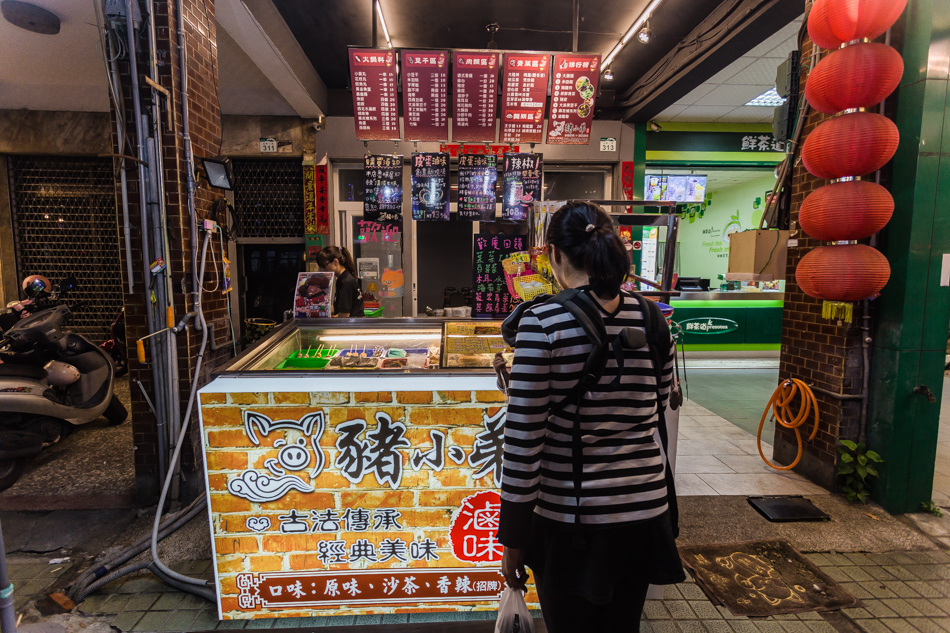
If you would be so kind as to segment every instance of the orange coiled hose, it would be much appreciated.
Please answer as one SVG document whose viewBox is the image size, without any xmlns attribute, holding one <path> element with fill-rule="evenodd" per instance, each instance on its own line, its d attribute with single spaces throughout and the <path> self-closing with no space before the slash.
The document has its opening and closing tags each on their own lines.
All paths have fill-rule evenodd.
<svg viewBox="0 0 950 633">
<path fill-rule="evenodd" d="M 799 428 L 807 421 L 810 411 L 814 412 L 814 427 L 808 438 L 809 441 L 813 440 L 817 433 L 819 421 L 819 414 L 816 399 L 811 389 L 802 380 L 791 378 L 781 383 L 773 393 L 762 415 L 758 429 L 757 438 L 757 446 L 759 454 L 768 466 L 778 470 L 789 470 L 795 467 L 802 458 L 804 449 L 802 438 Z M 798 445 L 798 453 L 794 461 L 789 466 L 782 466 L 774 464 L 766 457 L 762 450 L 761 440 L 762 430 L 770 408 L 777 423 L 786 428 L 792 429 L 795 433 Z M 800 392 L 801 402 L 798 412 L 792 418 L 791 413 L 792 402 Z"/>
</svg>

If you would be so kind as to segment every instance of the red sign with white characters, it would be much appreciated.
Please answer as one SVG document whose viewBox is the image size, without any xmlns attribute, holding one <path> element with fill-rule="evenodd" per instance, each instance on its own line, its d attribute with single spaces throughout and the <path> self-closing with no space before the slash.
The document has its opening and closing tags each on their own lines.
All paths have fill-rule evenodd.
<svg viewBox="0 0 950 633">
<path fill-rule="evenodd" d="M 550 56 L 546 54 L 534 54 L 506 53 L 504 60 L 504 71 L 501 122 L 501 143 L 541 143 L 547 97 L 547 87 L 550 68 Z"/>
<path fill-rule="evenodd" d="M 448 68 L 448 51 L 424 51 L 404 50 L 400 52 L 403 96 L 404 130 L 404 141 L 444 141 L 448 139 L 447 94 Z"/>
<path fill-rule="evenodd" d="M 496 562 L 502 559 L 503 547 L 496 537 L 499 525 L 500 509 L 500 495 L 494 491 L 483 491 L 464 499 L 451 525 L 450 534 L 453 555 L 458 559 L 469 562 Z"/>
<path fill-rule="evenodd" d="M 455 142 L 494 142 L 496 137 L 496 101 L 498 70 L 502 57 L 500 53 L 495 52 L 455 51 L 453 55 L 453 93 L 454 97 L 452 137 Z"/>
<path fill-rule="evenodd" d="M 353 94 L 356 135 L 357 140 L 396 140 L 400 138 L 397 93 L 395 52 L 388 49 L 349 49 L 349 58 L 352 90 Z"/>
<path fill-rule="evenodd" d="M 566 144 L 587 145 L 590 140 L 590 131 L 594 113 L 594 104 L 599 83 L 600 55 L 554 55 L 550 118 L 547 131 L 547 144 Z"/>
</svg>

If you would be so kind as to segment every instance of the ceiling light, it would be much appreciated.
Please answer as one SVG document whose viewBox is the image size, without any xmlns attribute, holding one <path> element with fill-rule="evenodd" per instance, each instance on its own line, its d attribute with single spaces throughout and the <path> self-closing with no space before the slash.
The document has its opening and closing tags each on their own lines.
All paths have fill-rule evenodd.
<svg viewBox="0 0 950 633">
<path fill-rule="evenodd" d="M 659 5 L 661 4 L 662 0 L 653 0 L 641 14 L 619 42 L 603 61 L 602 67 L 607 67 L 613 60 L 620 51 L 633 36 L 637 34 Z"/>
<path fill-rule="evenodd" d="M 637 38 L 641 43 L 645 44 L 649 43 L 652 36 L 652 32 L 649 26 L 649 22 L 647 21 L 643 28 L 637 33 Z"/>
<path fill-rule="evenodd" d="M 653 132 L 660 132 L 662 129 L 662 127 L 654 121 L 650 121 L 648 125 Z"/>
<path fill-rule="evenodd" d="M 5 0 L 0 5 L 3 16 L 7 21 L 14 25 L 37 34 L 54 35 L 59 33 L 61 24 L 58 16 L 48 10 L 30 3 L 13 0 Z"/>
<path fill-rule="evenodd" d="M 776 107 L 785 103 L 786 99 L 779 96 L 775 88 L 773 88 L 746 103 L 745 106 L 755 106 Z"/>
<path fill-rule="evenodd" d="M 609 67 L 604 71 L 603 78 L 606 81 L 612 81 L 614 78 L 614 76 L 611 69 Z"/>
<path fill-rule="evenodd" d="M 388 45 L 390 49 L 394 48 L 392 43 L 390 37 L 386 23 L 384 18 L 379 0 L 375 0 L 375 5 L 376 11 L 380 21 L 384 35 Z"/>
</svg>

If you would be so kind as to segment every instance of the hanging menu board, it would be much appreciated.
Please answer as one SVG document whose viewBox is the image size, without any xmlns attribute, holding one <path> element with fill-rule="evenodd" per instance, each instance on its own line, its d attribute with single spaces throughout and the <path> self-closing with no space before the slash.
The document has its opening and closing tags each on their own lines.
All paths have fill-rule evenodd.
<svg viewBox="0 0 950 633">
<path fill-rule="evenodd" d="M 459 158 L 458 173 L 458 219 L 486 222 L 491 222 L 495 221 L 496 199 L 495 189 L 497 178 L 497 168 L 498 156 L 492 155 L 461 154 Z"/>
<path fill-rule="evenodd" d="M 363 219 L 367 221 L 384 222 L 398 222 L 402 220 L 402 206 L 403 156 L 365 155 L 364 160 L 365 190 Z"/>
<path fill-rule="evenodd" d="M 447 107 L 448 51 L 422 51 L 404 50 L 400 52 L 403 96 L 404 141 L 444 141 L 448 139 Z"/>
<path fill-rule="evenodd" d="M 454 101 L 452 139 L 457 142 L 494 142 L 496 137 L 496 99 L 498 70 L 501 54 L 494 52 L 473 52 L 462 51 L 453 53 L 453 96 Z"/>
<path fill-rule="evenodd" d="M 544 54 L 533 54 L 507 53 L 504 62 L 504 71 L 501 122 L 501 143 L 541 143 L 547 94 L 550 55 Z"/>
<path fill-rule="evenodd" d="M 412 194 L 412 214 L 413 220 L 437 220 L 446 221 L 450 220 L 449 199 L 450 184 L 449 179 L 449 155 L 442 153 L 416 153 L 412 155 L 411 172 Z"/>
<path fill-rule="evenodd" d="M 511 310 L 512 297 L 507 288 L 502 261 L 513 253 L 525 250 L 527 241 L 525 235 L 496 235 L 482 233 L 474 237 L 473 300 L 473 317 L 494 317 L 508 314 Z"/>
<path fill-rule="evenodd" d="M 504 153 L 502 215 L 504 220 L 525 220 L 533 202 L 542 200 L 542 192 L 541 185 L 543 165 L 542 155 L 535 153 Z"/>
<path fill-rule="evenodd" d="M 387 49 L 349 49 L 351 84 L 353 94 L 356 135 L 357 140 L 396 140 L 400 137 L 398 112 L 395 52 Z"/>
<path fill-rule="evenodd" d="M 590 138 L 590 134 L 599 79 L 600 55 L 565 55 L 554 55 L 550 118 L 547 131 L 547 144 L 555 144 L 588 145 Z"/>
</svg>

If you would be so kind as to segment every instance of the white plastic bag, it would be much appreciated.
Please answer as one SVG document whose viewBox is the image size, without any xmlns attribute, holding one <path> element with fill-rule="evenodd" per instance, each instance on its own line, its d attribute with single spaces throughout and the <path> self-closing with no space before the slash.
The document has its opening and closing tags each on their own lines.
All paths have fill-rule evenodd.
<svg viewBox="0 0 950 633">
<path fill-rule="evenodd" d="M 533 621 L 526 605 L 522 591 L 506 587 L 501 596 L 495 628 L 495 633 L 534 633 Z"/>
</svg>

